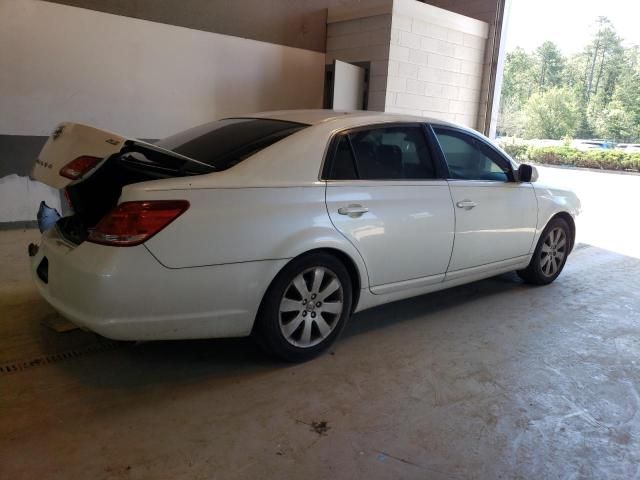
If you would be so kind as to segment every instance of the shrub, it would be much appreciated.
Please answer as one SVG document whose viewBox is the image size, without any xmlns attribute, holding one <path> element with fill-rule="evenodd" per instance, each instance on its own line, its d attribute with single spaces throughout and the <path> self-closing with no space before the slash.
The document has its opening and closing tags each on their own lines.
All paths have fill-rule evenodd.
<svg viewBox="0 0 640 480">
<path fill-rule="evenodd" d="M 596 150 L 582 151 L 567 147 L 544 147 L 542 148 L 529 148 L 527 151 L 527 157 L 529 161 L 536 163 L 552 165 L 572 166 L 586 168 L 613 170 L 640 171 L 640 153 L 626 153 L 618 151 Z"/>
<path fill-rule="evenodd" d="M 527 159 L 526 158 L 527 151 L 529 147 L 525 144 L 511 143 L 501 145 L 504 150 L 513 158 L 517 160 Z"/>
<path fill-rule="evenodd" d="M 516 160 L 522 162 L 528 162 L 546 165 L 571 166 L 577 167 L 619 171 L 631 171 L 640 172 L 640 153 L 627 153 L 615 150 L 594 150 L 582 151 L 567 146 L 555 147 L 535 147 L 520 143 L 502 144 L 503 149 Z"/>
</svg>

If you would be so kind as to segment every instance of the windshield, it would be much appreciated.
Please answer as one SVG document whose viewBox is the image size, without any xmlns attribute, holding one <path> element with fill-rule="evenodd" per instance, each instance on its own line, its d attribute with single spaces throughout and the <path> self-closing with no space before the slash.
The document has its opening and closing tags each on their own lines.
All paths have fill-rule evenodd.
<svg viewBox="0 0 640 480">
<path fill-rule="evenodd" d="M 232 118 L 212 122 L 198 126 L 166 138 L 156 143 L 157 146 L 170 150 L 182 155 L 210 165 L 218 171 L 228 169 L 250 156 L 282 139 L 308 126 L 304 124 L 270 119 L 240 118 Z"/>
</svg>

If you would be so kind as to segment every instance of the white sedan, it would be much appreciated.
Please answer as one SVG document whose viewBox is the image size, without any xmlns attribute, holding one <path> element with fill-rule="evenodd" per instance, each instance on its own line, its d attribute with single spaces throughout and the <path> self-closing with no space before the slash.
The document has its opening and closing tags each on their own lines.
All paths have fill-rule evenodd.
<svg viewBox="0 0 640 480">
<path fill-rule="evenodd" d="M 302 110 L 274 112 L 220 120 L 182 132 L 152 145 L 79 124 L 62 123 L 49 138 L 34 167 L 33 178 L 63 189 L 74 213 L 60 219 L 43 205 L 40 214 L 45 232 L 39 246 L 30 245 L 34 281 L 43 297 L 60 313 L 80 326 L 117 340 L 151 340 L 253 336 L 270 352 L 289 361 L 307 360 L 327 348 L 337 338 L 351 314 L 378 305 L 455 286 L 514 270 L 527 282 L 547 285 L 559 275 L 575 242 L 575 222 L 581 204 L 573 193 L 536 184 L 536 167 L 516 163 L 484 137 L 467 128 L 434 119 L 377 113 Z"/>
</svg>

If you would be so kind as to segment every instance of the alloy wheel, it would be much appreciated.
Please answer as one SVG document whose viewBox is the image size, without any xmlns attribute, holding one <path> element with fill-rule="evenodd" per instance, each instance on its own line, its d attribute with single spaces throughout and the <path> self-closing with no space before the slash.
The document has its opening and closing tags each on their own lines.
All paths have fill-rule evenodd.
<svg viewBox="0 0 640 480">
<path fill-rule="evenodd" d="M 540 266 L 543 274 L 548 277 L 552 277 L 558 272 L 562 265 L 566 255 L 567 249 L 567 237 L 564 229 L 557 227 L 551 230 L 547 235 L 540 251 Z"/>
<path fill-rule="evenodd" d="M 318 344 L 328 337 L 338 324 L 344 307 L 344 296 L 343 287 L 337 275 L 326 267 L 317 266 L 305 270 L 301 273 L 294 277 L 285 291 L 279 306 L 279 325 L 281 333 L 287 342 L 297 347 L 307 348 Z"/>
</svg>

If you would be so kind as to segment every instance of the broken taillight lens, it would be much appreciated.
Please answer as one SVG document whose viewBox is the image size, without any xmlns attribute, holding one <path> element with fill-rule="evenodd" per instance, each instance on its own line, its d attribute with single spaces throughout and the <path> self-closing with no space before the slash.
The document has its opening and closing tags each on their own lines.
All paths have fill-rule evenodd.
<svg viewBox="0 0 640 480">
<path fill-rule="evenodd" d="M 60 169 L 59 174 L 64 177 L 73 180 L 75 180 L 96 166 L 101 160 L 101 158 L 89 156 L 81 156 L 68 163 Z"/>
<path fill-rule="evenodd" d="M 163 229 L 189 208 L 189 202 L 185 200 L 160 200 L 156 201 L 139 201 L 125 202 L 119 205 L 104 217 L 89 234 L 88 241 L 95 243 L 114 246 L 131 246 L 138 245 L 146 241 Z"/>
<path fill-rule="evenodd" d="M 66 200 L 68 206 L 72 209 L 74 208 L 73 205 L 71 198 L 71 197 L 67 188 L 66 187 L 63 191 L 65 200 Z"/>
</svg>

